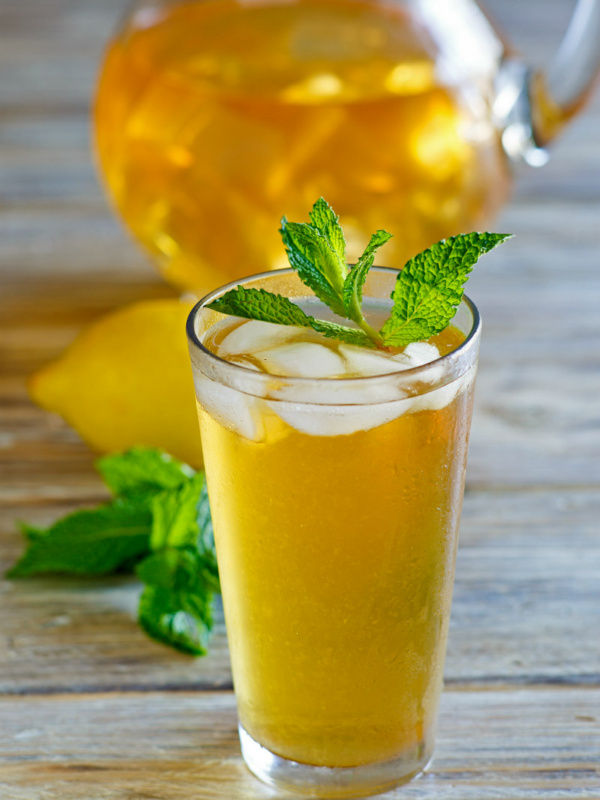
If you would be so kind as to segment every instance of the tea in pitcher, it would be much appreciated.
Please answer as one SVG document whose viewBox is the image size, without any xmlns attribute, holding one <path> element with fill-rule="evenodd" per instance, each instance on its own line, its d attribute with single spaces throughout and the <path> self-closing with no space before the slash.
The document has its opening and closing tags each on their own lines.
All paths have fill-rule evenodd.
<svg viewBox="0 0 600 800">
<path fill-rule="evenodd" d="M 381 255 L 387 265 L 398 267 L 431 242 L 464 230 L 480 229 L 506 198 L 508 178 L 497 133 L 489 119 L 489 99 L 443 74 L 438 48 L 428 31 L 407 6 L 349 0 L 296 0 L 292 2 L 234 2 L 230 0 L 194 0 L 140 8 L 109 47 L 99 87 L 96 111 L 96 137 L 101 166 L 114 201 L 132 232 L 148 249 L 168 280 L 182 287 L 208 289 L 247 274 L 283 265 L 285 258 L 276 227 L 283 208 L 291 218 L 305 218 L 314 197 L 324 194 L 338 211 L 348 240 L 348 258 L 354 261 L 368 240 L 367 232 L 382 227 L 398 232 Z"/>
</svg>

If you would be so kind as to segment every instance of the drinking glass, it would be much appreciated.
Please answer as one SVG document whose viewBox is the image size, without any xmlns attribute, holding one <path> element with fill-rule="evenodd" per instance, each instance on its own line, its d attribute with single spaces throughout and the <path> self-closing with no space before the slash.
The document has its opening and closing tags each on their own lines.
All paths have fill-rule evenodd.
<svg viewBox="0 0 600 800">
<path fill-rule="evenodd" d="M 458 347 L 429 364 L 385 375 L 353 378 L 302 378 L 270 375 L 222 360 L 203 343 L 230 320 L 207 305 L 230 288 L 230 284 L 203 298 L 188 319 L 188 332 L 239 719 L 242 752 L 249 769 L 265 782 L 297 793 L 331 797 L 348 797 L 377 792 L 406 781 L 423 770 L 432 755 L 445 654 L 481 322 L 475 306 L 465 297 L 452 324 L 460 333 Z M 241 285 L 282 293 L 309 310 L 314 299 L 291 269 L 246 278 Z M 398 275 L 394 269 L 372 268 L 364 289 L 366 307 L 383 308 Z"/>
</svg>

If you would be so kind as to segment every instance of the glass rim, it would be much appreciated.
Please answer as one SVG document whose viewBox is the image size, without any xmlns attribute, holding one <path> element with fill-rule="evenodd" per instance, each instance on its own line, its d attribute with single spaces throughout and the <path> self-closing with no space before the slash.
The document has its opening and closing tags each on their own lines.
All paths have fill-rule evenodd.
<svg viewBox="0 0 600 800">
<path fill-rule="evenodd" d="M 293 386 L 307 386 L 311 384 L 333 384 L 350 388 L 354 385 L 365 385 L 365 381 L 373 382 L 391 380 L 401 375 L 407 378 L 415 378 L 438 365 L 449 366 L 459 360 L 472 346 L 482 328 L 481 317 L 476 305 L 465 293 L 461 299 L 472 314 L 472 325 L 463 342 L 453 350 L 429 362 L 418 366 L 380 374 L 349 377 L 313 377 L 278 375 L 274 376 L 267 373 L 256 372 L 222 358 L 207 348 L 197 335 L 195 323 L 198 313 L 224 293 L 241 285 L 279 275 L 297 275 L 297 271 L 290 267 L 282 269 L 269 270 L 229 282 L 208 293 L 197 302 L 191 310 L 186 320 L 186 332 L 190 344 L 226 371 L 234 371 L 230 374 L 250 376 L 272 381 L 275 377 Z M 373 265 L 371 271 L 398 275 L 401 270 L 388 267 Z"/>
</svg>

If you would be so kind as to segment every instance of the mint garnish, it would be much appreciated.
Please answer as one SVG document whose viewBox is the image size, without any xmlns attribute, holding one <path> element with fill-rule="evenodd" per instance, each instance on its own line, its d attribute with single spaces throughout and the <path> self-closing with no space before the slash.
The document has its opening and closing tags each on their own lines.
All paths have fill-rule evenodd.
<svg viewBox="0 0 600 800">
<path fill-rule="evenodd" d="M 412 342 L 426 339 L 445 329 L 455 314 L 464 292 L 464 286 L 473 267 L 481 255 L 488 252 L 508 238 L 511 234 L 473 233 L 459 235 L 441 241 L 409 260 L 398 276 L 392 296 L 394 303 L 391 314 L 381 331 L 385 344 L 397 347 L 402 347 Z"/>
<path fill-rule="evenodd" d="M 293 223 L 283 217 L 280 231 L 290 265 L 298 274 L 301 280 L 338 316 L 353 321 L 358 329 L 314 318 L 308 315 L 288 298 L 263 290 L 237 286 L 207 306 L 225 314 L 280 324 L 310 327 L 328 336 L 344 342 L 374 348 L 403 347 L 411 342 L 425 340 L 442 331 L 452 319 L 461 300 L 468 275 L 479 257 L 510 237 L 510 234 L 476 233 L 461 234 L 439 242 L 411 259 L 399 274 L 392 296 L 394 303 L 390 317 L 378 333 L 369 325 L 362 311 L 363 286 L 377 251 L 392 235 L 380 229 L 373 236 L 355 266 L 349 267 L 346 262 L 344 235 L 337 216 L 324 199 L 319 198 L 309 215 L 311 223 Z"/>
<path fill-rule="evenodd" d="M 147 448 L 136 448 L 125 453 L 103 457 L 96 465 L 116 498 L 94 509 L 77 511 L 64 517 L 45 530 L 21 525 L 27 544 L 26 552 L 6 576 L 13 578 L 49 573 L 100 575 L 134 570 L 146 585 L 140 599 L 138 614 L 140 625 L 150 636 L 183 652 L 195 655 L 204 655 L 212 626 L 212 603 L 214 594 L 220 591 L 210 511 L 203 472 L 197 472 L 163 452 Z"/>
</svg>

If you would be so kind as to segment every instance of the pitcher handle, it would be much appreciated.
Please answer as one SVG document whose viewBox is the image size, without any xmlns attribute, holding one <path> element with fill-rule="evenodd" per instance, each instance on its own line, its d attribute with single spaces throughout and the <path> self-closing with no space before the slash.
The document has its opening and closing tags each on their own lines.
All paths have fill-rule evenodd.
<svg viewBox="0 0 600 800">
<path fill-rule="evenodd" d="M 503 129 L 502 142 L 509 156 L 523 159 L 532 166 L 541 166 L 549 159 L 545 148 L 562 130 L 567 123 L 585 104 L 600 73 L 600 0 L 578 0 L 567 31 L 554 59 L 546 73 L 532 70 L 519 60 L 508 58 L 502 63 L 497 79 L 497 90 L 494 108 L 498 124 Z"/>
</svg>

